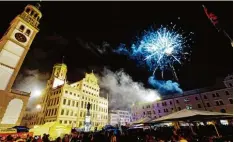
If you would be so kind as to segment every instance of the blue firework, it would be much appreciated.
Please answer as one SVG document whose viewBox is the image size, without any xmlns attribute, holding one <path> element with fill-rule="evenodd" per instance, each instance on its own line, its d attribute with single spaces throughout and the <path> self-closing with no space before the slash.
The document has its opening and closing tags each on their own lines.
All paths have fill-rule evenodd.
<svg viewBox="0 0 234 142">
<path fill-rule="evenodd" d="M 153 73 L 154 74 L 157 69 L 162 71 L 162 72 L 167 69 L 170 68 L 176 63 L 182 64 L 181 60 L 187 58 L 189 54 L 191 53 L 187 52 L 190 46 L 188 41 L 192 40 L 191 39 L 190 36 L 184 36 L 186 35 L 182 32 L 184 31 L 176 30 L 175 25 L 173 26 L 164 26 L 166 27 L 161 26 L 160 28 L 155 30 L 156 29 L 151 28 L 143 33 L 143 37 L 137 38 L 136 42 L 132 44 L 130 49 L 126 49 L 125 45 L 121 45 L 116 51 L 118 53 L 127 55 L 131 58 L 135 60 L 137 60 L 140 65 L 145 64 L 146 64 Z M 187 35 L 193 34 L 192 32 Z"/>
</svg>

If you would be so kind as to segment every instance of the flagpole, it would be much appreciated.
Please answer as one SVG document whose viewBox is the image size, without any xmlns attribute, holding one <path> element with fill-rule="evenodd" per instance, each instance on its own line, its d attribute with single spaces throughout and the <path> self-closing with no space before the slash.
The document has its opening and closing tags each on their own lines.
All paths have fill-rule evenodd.
<svg viewBox="0 0 234 142">
<path fill-rule="evenodd" d="M 231 38 L 224 29 L 220 28 L 218 28 L 216 27 L 217 21 L 214 22 L 214 20 L 217 20 L 217 18 L 214 14 L 210 13 L 209 15 L 207 8 L 206 9 L 205 5 L 202 5 L 202 6 L 204 10 L 206 15 L 211 22 L 218 31 L 218 33 L 221 29 L 222 31 L 227 38 L 231 41 L 231 45 L 233 48 L 233 40 Z"/>
<path fill-rule="evenodd" d="M 232 44 L 233 42 L 231 38 L 226 32 L 225 30 L 222 30 L 226 37 L 228 37 L 231 42 Z"/>
</svg>

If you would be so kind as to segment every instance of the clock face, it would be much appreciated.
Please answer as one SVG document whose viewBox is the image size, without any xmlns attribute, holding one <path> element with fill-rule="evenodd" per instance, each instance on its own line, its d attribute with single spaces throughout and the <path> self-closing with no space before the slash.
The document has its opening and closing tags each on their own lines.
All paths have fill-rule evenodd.
<svg viewBox="0 0 234 142">
<path fill-rule="evenodd" d="M 27 40 L 27 38 L 25 37 L 26 36 L 21 33 L 17 33 L 16 32 L 15 37 L 19 42 L 26 42 Z"/>
</svg>

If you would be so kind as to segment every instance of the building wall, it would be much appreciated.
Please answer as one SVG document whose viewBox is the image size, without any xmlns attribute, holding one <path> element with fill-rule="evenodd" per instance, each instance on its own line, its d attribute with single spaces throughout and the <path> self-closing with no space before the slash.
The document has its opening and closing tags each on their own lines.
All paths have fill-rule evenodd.
<svg viewBox="0 0 234 142">
<path fill-rule="evenodd" d="M 129 111 L 121 110 L 112 110 L 111 112 L 110 110 L 109 117 L 109 124 L 113 126 L 115 126 L 119 124 L 123 126 L 124 126 L 130 123 L 131 119 L 131 113 Z"/>
<path fill-rule="evenodd" d="M 195 90 L 184 92 L 185 95 L 177 96 L 170 98 L 150 103 L 137 103 L 133 105 L 131 109 L 132 117 L 133 121 L 143 118 L 147 116 L 151 117 L 152 119 L 155 118 L 155 119 L 169 114 L 186 108 L 189 109 L 205 110 L 210 111 L 220 112 L 233 113 L 233 99 L 232 76 L 229 76 L 225 78 L 224 83 L 226 87 L 222 89 L 215 90 L 203 92 L 199 92 L 199 90 Z"/>
<path fill-rule="evenodd" d="M 91 105 L 90 112 L 91 118 L 91 122 L 93 127 L 98 127 L 100 128 L 104 126 L 108 123 L 108 100 L 99 96 L 99 90 L 100 90 L 97 79 L 93 73 L 89 74 L 86 74 L 85 78 L 78 82 L 70 84 L 65 83 L 59 86 L 53 87 L 53 82 L 54 78 L 58 78 L 54 75 L 59 74 L 59 67 L 65 67 L 64 65 L 60 65 L 56 64 L 53 71 L 52 76 L 48 82 L 44 95 L 41 102 L 42 108 L 40 112 L 37 112 L 38 118 L 41 114 L 41 116 L 35 124 L 43 124 L 47 122 L 51 122 L 56 121 L 60 122 L 62 124 L 66 124 L 71 125 L 74 127 L 83 127 L 85 118 L 87 111 L 87 104 L 90 103 Z M 60 79 L 65 79 L 66 77 L 59 76 Z M 67 74 L 63 74 L 63 76 L 65 75 Z"/>
<path fill-rule="evenodd" d="M 1 95 L 0 104 L 0 127 L 12 127 L 18 125 L 20 125 L 22 119 L 27 105 L 28 100 L 30 96 L 30 94 L 28 93 L 17 91 L 8 92 L 3 90 L 0 90 L 0 97 Z M 14 106 L 14 110 L 10 110 L 11 112 L 11 114 L 7 115 L 7 113 L 6 113 L 10 105 L 11 101 L 13 101 L 16 100 L 22 101 L 22 106 L 20 109 L 17 105 L 18 108 L 15 108 Z M 3 122 L 3 118 L 6 119 L 17 119 L 16 122 L 17 123 L 5 123 Z M 19 112 L 18 118 L 15 114 Z"/>
</svg>

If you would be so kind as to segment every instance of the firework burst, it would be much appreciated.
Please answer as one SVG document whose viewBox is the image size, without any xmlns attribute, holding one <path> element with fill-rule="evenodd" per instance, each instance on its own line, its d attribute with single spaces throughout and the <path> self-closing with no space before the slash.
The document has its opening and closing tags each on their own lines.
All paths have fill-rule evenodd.
<svg viewBox="0 0 234 142">
<path fill-rule="evenodd" d="M 168 70 L 166 69 L 171 68 L 173 72 L 174 70 L 173 64 L 177 63 L 182 64 L 182 60 L 186 59 L 190 54 L 190 50 L 189 41 L 191 41 L 190 35 L 194 33 L 190 32 L 187 37 L 184 32 L 180 29 L 176 30 L 176 25 L 171 25 L 173 26 L 161 26 L 159 29 L 155 30 L 152 28 L 144 32 L 142 37 L 138 38 L 136 42 L 132 45 L 130 50 L 128 50 L 124 45 L 120 46 L 117 50 L 118 53 L 123 54 L 128 54 L 132 59 L 137 60 L 140 65 L 145 64 L 149 67 L 150 71 L 152 71 L 154 75 L 156 71 L 157 70 L 161 70 L 163 76 L 163 71 Z"/>
</svg>

